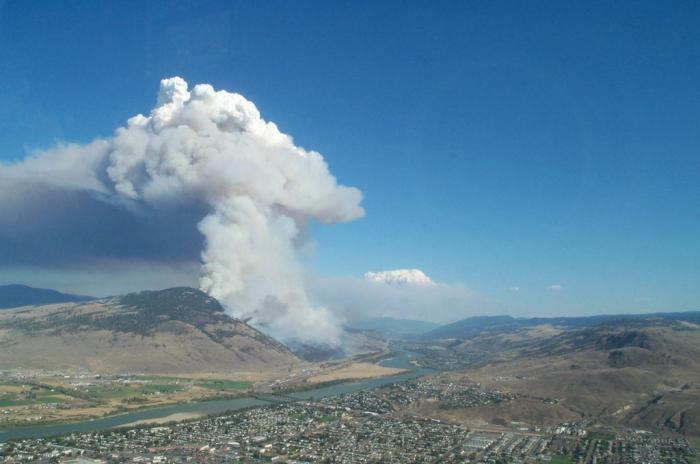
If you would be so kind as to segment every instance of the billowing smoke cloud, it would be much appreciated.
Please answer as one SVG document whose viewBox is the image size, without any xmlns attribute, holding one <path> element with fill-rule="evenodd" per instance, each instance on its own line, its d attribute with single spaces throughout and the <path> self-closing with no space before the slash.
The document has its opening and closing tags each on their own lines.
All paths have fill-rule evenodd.
<svg viewBox="0 0 700 464">
<path fill-rule="evenodd" d="M 296 250 L 308 220 L 332 223 L 355 220 L 365 214 L 360 205 L 363 196 L 358 189 L 339 185 L 320 154 L 300 148 L 273 123 L 264 121 L 255 105 L 238 94 L 214 90 L 210 85 L 200 84 L 189 90 L 186 81 L 177 77 L 161 81 L 157 104 L 148 116 L 136 115 L 110 139 L 100 139 L 86 145 L 63 145 L 12 165 L 0 166 L 0 256 L 7 264 L 60 265 L 116 260 L 185 261 L 202 257 L 200 288 L 222 301 L 234 315 L 247 318 L 282 339 L 332 343 L 338 337 L 340 325 L 332 313 L 309 302 Z"/>
<path fill-rule="evenodd" d="M 342 314 L 349 323 L 369 317 L 390 317 L 423 320 L 441 323 L 450 322 L 472 315 L 482 314 L 489 303 L 464 286 L 436 282 L 419 269 L 399 269 L 380 272 L 367 272 L 363 278 L 321 278 L 313 282 L 313 294 L 323 304 L 333 308 Z"/>
</svg>

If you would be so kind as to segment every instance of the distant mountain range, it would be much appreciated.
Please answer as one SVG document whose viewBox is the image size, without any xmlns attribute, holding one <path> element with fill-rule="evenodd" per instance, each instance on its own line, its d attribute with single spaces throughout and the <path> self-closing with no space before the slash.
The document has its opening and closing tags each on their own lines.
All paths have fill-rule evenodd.
<svg viewBox="0 0 700 464">
<path fill-rule="evenodd" d="M 11 285 L 0 285 L 0 309 L 12 308 L 33 305 L 39 305 L 80 301 L 87 301 L 95 298 L 89 296 L 68 294 L 62 293 L 55 290 L 31 287 L 23 285 L 13 284 Z"/>
<path fill-rule="evenodd" d="M 430 322 L 416 320 L 385 317 L 371 318 L 358 321 L 349 325 L 353 328 L 364 330 L 370 330 L 378 332 L 386 336 L 415 335 L 422 334 L 431 330 L 436 329 L 440 325 Z"/>
<path fill-rule="evenodd" d="M 557 317 L 545 318 L 541 317 L 529 318 L 516 318 L 509 316 L 481 316 L 471 317 L 435 328 L 422 334 L 421 339 L 448 339 L 452 338 L 467 339 L 478 335 L 484 332 L 493 333 L 504 333 L 523 328 L 547 325 L 568 329 L 590 327 L 602 324 L 627 323 L 637 320 L 648 320 L 654 318 L 663 318 L 676 321 L 685 321 L 700 324 L 700 311 L 689 311 L 687 312 L 657 313 L 613 315 L 604 315 L 573 317 Z"/>
<path fill-rule="evenodd" d="M 214 299 L 194 288 L 181 287 L 158 291 L 146 291 L 118 297 L 5 310 L 0 313 L 0 369 L 84 369 L 100 373 L 140 372 L 164 374 L 202 373 L 242 371 L 250 372 L 265 369 L 285 368 L 301 361 L 282 344 L 245 323 L 226 314 L 223 307 Z"/>
</svg>

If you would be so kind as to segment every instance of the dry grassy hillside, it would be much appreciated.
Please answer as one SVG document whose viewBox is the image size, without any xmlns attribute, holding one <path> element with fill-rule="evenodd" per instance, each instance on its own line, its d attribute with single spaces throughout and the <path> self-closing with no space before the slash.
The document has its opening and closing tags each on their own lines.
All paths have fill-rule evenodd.
<svg viewBox="0 0 700 464">
<path fill-rule="evenodd" d="M 280 368 L 300 362 L 285 346 L 241 321 L 227 316 L 218 302 L 198 290 L 187 288 L 177 288 L 156 292 L 146 292 L 82 303 L 67 303 L 10 310 L 0 313 L 0 369 L 85 369 L 95 372 L 136 372 L 166 374 L 225 373 Z"/>
<path fill-rule="evenodd" d="M 454 375 L 481 383 L 488 388 L 510 391 L 521 395 L 521 399 L 481 410 L 462 411 L 464 416 L 479 417 L 487 422 L 497 423 L 519 421 L 544 424 L 595 416 L 605 422 L 624 424 L 646 429 L 665 429 L 693 435 L 700 434 L 700 330 L 695 324 L 659 319 L 638 321 L 625 325 L 604 325 L 574 330 L 557 330 L 551 327 L 529 328 L 506 334 L 489 334 L 463 342 L 457 349 L 484 354 L 474 368 Z M 460 417 L 460 411 L 450 411 L 449 415 L 452 419 Z"/>
</svg>

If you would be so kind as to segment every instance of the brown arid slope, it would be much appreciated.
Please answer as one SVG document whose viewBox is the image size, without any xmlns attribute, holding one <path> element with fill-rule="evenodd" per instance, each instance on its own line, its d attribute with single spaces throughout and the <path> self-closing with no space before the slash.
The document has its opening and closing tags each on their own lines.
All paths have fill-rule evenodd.
<svg viewBox="0 0 700 464">
<path fill-rule="evenodd" d="M 0 312 L 0 369 L 86 370 L 98 373 L 204 374 L 284 369 L 303 363 L 282 344 L 239 320 L 228 316 L 217 301 L 198 290 L 190 288 L 174 288 L 169 290 L 146 292 L 80 303 L 66 303 L 22 308 Z"/>
<path fill-rule="evenodd" d="M 548 424 L 594 417 L 604 423 L 619 424 L 650 430 L 664 430 L 700 436 L 700 327 L 691 323 L 656 319 L 621 324 L 602 325 L 580 329 L 557 331 L 550 327 L 530 328 L 513 333 L 478 336 L 466 341 L 456 349 L 478 354 L 473 368 L 452 375 L 457 379 L 478 382 L 486 388 L 510 392 L 519 396 L 517 400 L 482 408 L 444 411 L 443 417 L 453 420 L 475 419 L 496 424 L 517 421 L 539 424 Z"/>
</svg>

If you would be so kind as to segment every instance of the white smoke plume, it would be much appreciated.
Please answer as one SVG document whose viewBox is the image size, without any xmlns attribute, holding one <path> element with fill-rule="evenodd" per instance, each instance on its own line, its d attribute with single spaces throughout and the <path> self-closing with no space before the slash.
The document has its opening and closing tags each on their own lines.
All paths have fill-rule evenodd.
<svg viewBox="0 0 700 464">
<path fill-rule="evenodd" d="M 190 90 L 183 79 L 176 77 L 162 80 L 156 106 L 147 117 L 140 114 L 129 119 L 126 127 L 119 128 L 113 138 L 97 140 L 87 145 L 65 145 L 12 165 L 0 167 L 0 213 L 27 215 L 36 205 L 38 191 L 44 200 L 68 203 L 72 194 L 101 215 L 122 217 L 114 234 L 124 234 L 123 242 L 142 240 L 144 253 L 177 257 L 177 251 L 163 251 L 161 241 L 178 247 L 178 239 L 168 237 L 181 229 L 184 250 L 193 242 L 187 231 L 195 225 L 204 238 L 200 287 L 223 303 L 233 315 L 250 320 L 281 339 L 333 343 L 340 333 L 340 324 L 329 310 L 314 306 L 308 298 L 296 249 L 308 220 L 330 223 L 351 221 L 364 215 L 359 189 L 338 185 L 321 154 L 296 146 L 291 137 L 281 132 L 274 123 L 265 121 L 254 104 L 238 94 L 217 90 L 203 83 Z M 20 220 L 0 222 L 9 239 L 20 243 L 24 236 L 15 231 L 31 227 Z M 142 237 L 153 232 L 159 237 Z"/>
</svg>

